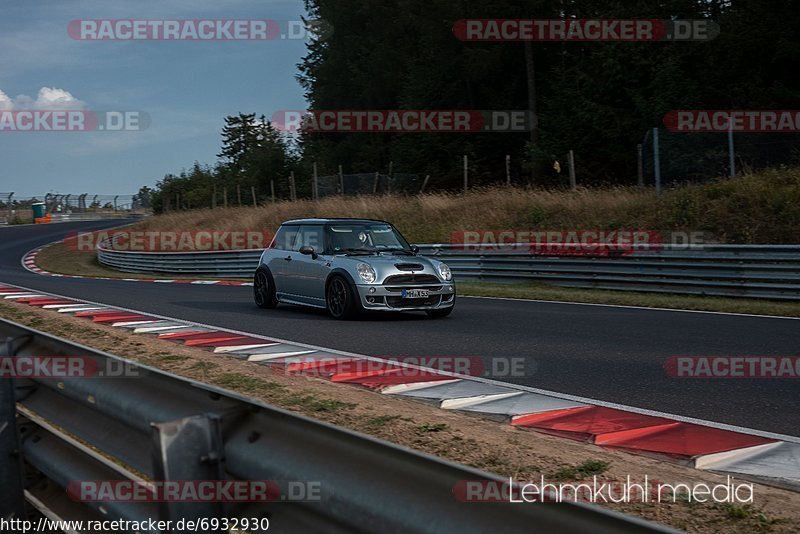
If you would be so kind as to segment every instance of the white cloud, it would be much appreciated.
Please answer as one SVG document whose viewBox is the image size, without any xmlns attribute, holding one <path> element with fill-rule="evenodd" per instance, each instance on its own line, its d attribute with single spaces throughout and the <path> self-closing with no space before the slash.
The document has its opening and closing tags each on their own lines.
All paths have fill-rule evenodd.
<svg viewBox="0 0 800 534">
<path fill-rule="evenodd" d="M 75 98 L 72 94 L 65 90 L 56 88 L 42 87 L 39 91 L 34 106 L 38 109 L 76 109 L 85 107 L 85 103 Z"/>
<path fill-rule="evenodd" d="M 49 110 L 63 109 L 72 110 L 83 109 L 87 106 L 84 102 L 76 98 L 69 92 L 60 88 L 48 87 L 42 87 L 39 91 L 35 99 L 27 95 L 21 94 L 13 98 L 9 97 L 0 89 L 0 110 L 26 109 Z"/>
<path fill-rule="evenodd" d="M 14 105 L 12 99 L 7 96 L 1 89 L 0 91 L 0 110 L 8 110 L 13 109 Z"/>
</svg>

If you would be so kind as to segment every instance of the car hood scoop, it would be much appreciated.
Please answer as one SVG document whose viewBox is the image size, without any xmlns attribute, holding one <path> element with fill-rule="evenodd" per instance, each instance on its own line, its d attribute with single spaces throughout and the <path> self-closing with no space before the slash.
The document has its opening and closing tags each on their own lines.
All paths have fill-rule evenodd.
<svg viewBox="0 0 800 534">
<path fill-rule="evenodd" d="M 403 271 L 419 271 L 424 270 L 424 265 L 417 263 L 396 263 L 395 266 L 398 270 Z"/>
</svg>

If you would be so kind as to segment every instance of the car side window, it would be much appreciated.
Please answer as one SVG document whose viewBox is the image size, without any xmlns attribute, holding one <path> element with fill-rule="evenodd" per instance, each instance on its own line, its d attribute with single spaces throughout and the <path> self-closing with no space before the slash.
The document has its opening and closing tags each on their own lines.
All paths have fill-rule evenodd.
<svg viewBox="0 0 800 534">
<path fill-rule="evenodd" d="M 324 250 L 324 241 L 323 226 L 308 226 L 301 226 L 294 244 L 292 250 L 297 251 L 304 246 L 310 246 L 314 248 L 315 252 L 320 253 Z"/>
<path fill-rule="evenodd" d="M 294 250 L 294 246 L 300 227 L 299 225 L 285 225 L 280 227 L 275 236 L 271 248 L 279 250 Z"/>
</svg>

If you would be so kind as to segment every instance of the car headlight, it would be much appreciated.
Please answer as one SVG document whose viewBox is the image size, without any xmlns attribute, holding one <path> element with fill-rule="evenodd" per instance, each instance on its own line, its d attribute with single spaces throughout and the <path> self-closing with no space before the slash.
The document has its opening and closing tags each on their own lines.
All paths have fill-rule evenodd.
<svg viewBox="0 0 800 534">
<path fill-rule="evenodd" d="M 449 282 L 452 278 L 452 274 L 451 270 L 447 264 L 443 263 L 439 263 L 438 266 L 439 273 L 444 280 Z"/>
<path fill-rule="evenodd" d="M 358 273 L 362 280 L 368 283 L 373 283 L 376 279 L 376 273 L 373 267 L 367 264 L 363 263 L 359 263 L 357 267 Z"/>
</svg>

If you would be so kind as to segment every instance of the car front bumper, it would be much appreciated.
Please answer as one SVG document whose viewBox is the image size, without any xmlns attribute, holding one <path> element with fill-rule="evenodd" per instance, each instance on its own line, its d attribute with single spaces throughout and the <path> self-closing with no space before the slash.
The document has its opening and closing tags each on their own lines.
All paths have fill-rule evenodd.
<svg viewBox="0 0 800 534">
<path fill-rule="evenodd" d="M 356 286 L 361 306 L 366 310 L 397 311 L 422 311 L 448 308 L 454 306 L 456 291 L 453 281 L 436 284 L 405 285 L 401 286 L 366 284 Z M 403 291 L 412 289 L 419 289 L 428 290 L 428 297 L 403 298 Z"/>
</svg>

